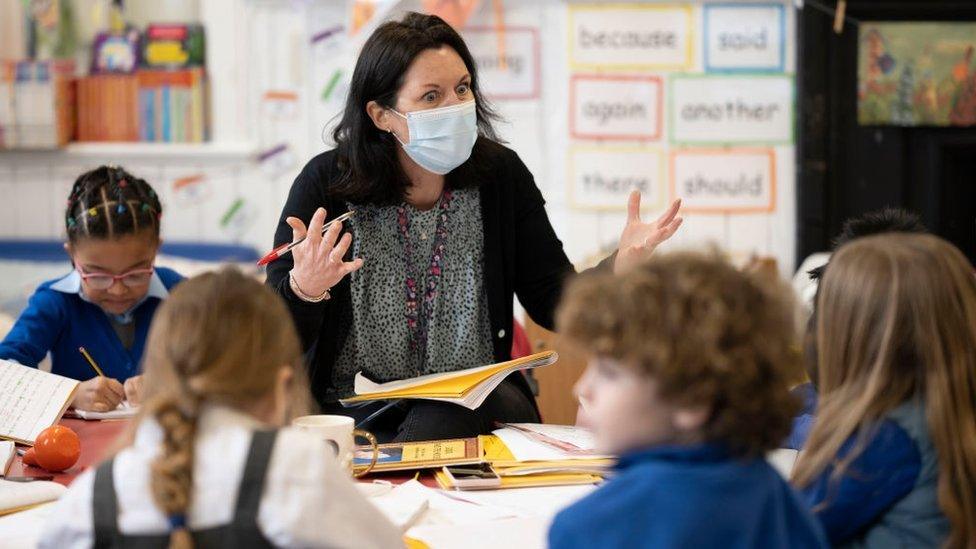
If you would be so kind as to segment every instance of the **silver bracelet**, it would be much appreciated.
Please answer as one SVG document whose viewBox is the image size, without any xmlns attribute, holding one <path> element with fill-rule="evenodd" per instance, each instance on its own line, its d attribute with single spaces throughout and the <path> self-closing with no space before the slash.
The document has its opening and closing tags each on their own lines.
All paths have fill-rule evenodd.
<svg viewBox="0 0 976 549">
<path fill-rule="evenodd" d="M 317 296 L 312 296 L 304 292 L 297 283 L 292 273 L 289 271 L 289 284 L 291 289 L 295 295 L 305 302 L 316 303 L 329 300 L 331 296 L 328 288 Z"/>
</svg>

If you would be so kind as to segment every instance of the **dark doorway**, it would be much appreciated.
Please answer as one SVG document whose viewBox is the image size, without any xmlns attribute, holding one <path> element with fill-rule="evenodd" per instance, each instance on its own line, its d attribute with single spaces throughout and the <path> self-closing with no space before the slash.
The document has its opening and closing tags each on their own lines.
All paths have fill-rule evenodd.
<svg viewBox="0 0 976 549">
<path fill-rule="evenodd" d="M 846 219 L 887 206 L 905 208 L 919 213 L 928 229 L 954 243 L 976 264 L 976 127 L 964 128 L 861 126 L 857 125 L 857 83 L 858 21 L 976 21 L 976 1 L 943 1 L 935 0 L 889 1 L 847 0 L 847 15 L 853 19 L 838 36 L 833 30 L 833 15 L 814 8 L 809 2 L 798 14 L 797 23 L 800 42 L 798 52 L 799 121 L 797 180 L 798 217 L 797 264 L 812 252 L 827 250 Z M 833 0 L 820 0 L 816 3 L 834 7 Z"/>
</svg>

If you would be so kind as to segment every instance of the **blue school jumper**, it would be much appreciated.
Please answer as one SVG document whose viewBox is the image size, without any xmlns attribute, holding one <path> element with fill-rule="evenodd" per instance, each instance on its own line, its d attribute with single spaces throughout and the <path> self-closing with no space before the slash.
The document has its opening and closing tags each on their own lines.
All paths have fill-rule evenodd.
<svg viewBox="0 0 976 549">
<path fill-rule="evenodd" d="M 801 401 L 801 409 L 793 420 L 791 432 L 782 445 L 783 447 L 802 451 L 813 425 L 818 401 L 818 393 L 812 383 L 808 382 L 798 386 L 790 391 L 793 396 Z"/>
<path fill-rule="evenodd" d="M 872 428 L 866 445 L 839 480 L 832 479 L 833 467 L 829 467 L 801 492 L 811 508 L 817 508 L 817 514 L 832 544 L 840 546 L 888 548 L 893 547 L 938 547 L 944 544 L 950 530 L 950 524 L 938 504 L 938 455 L 929 435 L 924 403 L 921 399 L 911 399 L 890 412 Z M 858 445 L 857 436 L 851 436 L 841 448 L 837 457 L 842 458 Z"/>
<path fill-rule="evenodd" d="M 131 349 L 125 348 L 113 328 L 107 313 L 98 306 L 87 301 L 81 296 L 81 279 L 76 270 L 63 278 L 42 283 L 31 297 L 26 308 L 0 345 L 0 359 L 14 360 L 24 365 L 36 367 L 50 351 L 52 357 L 52 373 L 83 381 L 94 377 L 95 372 L 77 349 L 83 345 L 106 375 L 121 382 L 140 373 L 140 363 L 150 323 L 159 304 L 182 278 L 177 272 L 164 268 L 155 268 L 146 297 L 120 320 L 135 322 L 135 337 Z"/>
<path fill-rule="evenodd" d="M 735 548 L 812 548 L 827 547 L 826 539 L 815 519 L 784 479 L 763 458 L 737 459 L 718 445 L 706 445 L 656 447 L 633 452 L 622 456 L 616 468 L 617 474 L 602 487 L 558 514 L 549 532 L 550 549 L 585 548 L 705 548 L 712 547 Z"/>
</svg>

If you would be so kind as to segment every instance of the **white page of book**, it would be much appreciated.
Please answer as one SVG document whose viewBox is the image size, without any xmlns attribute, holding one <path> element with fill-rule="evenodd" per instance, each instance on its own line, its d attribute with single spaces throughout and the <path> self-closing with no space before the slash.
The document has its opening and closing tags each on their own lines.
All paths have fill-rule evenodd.
<svg viewBox="0 0 976 549">
<path fill-rule="evenodd" d="M 2 516 L 0 516 L 0 538 L 3 542 L 4 547 L 32 548 L 37 546 L 45 524 L 52 516 L 56 507 L 54 503 L 48 503 L 24 511 Z"/>
<path fill-rule="evenodd" d="M 20 482 L 0 479 L 0 513 L 32 505 L 56 500 L 67 490 L 65 486 L 51 481 L 42 481 Z"/>
<path fill-rule="evenodd" d="M 513 423 L 512 425 L 526 429 L 572 445 L 582 450 L 594 450 L 595 444 L 592 433 L 587 429 L 577 426 L 545 424 L 521 423 Z"/>
<path fill-rule="evenodd" d="M 41 431 L 57 422 L 60 418 L 73 392 L 78 385 L 78 381 L 8 361 L 0 360 L 0 438 L 7 438 L 32 443 Z"/>
</svg>

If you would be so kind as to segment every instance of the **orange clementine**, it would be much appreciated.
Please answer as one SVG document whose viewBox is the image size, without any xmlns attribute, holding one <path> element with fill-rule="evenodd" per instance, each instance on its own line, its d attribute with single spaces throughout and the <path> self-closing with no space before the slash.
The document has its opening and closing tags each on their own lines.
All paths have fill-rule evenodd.
<svg viewBox="0 0 976 549">
<path fill-rule="evenodd" d="M 74 431 L 67 427 L 59 425 L 55 425 L 42 431 L 36 439 L 34 448 L 37 463 L 43 468 L 53 472 L 63 471 L 73 466 L 80 457 L 80 439 Z"/>
<path fill-rule="evenodd" d="M 35 466 L 35 467 L 39 466 L 37 462 L 34 448 L 30 446 L 25 452 L 22 457 L 22 462 L 26 465 Z"/>
</svg>

